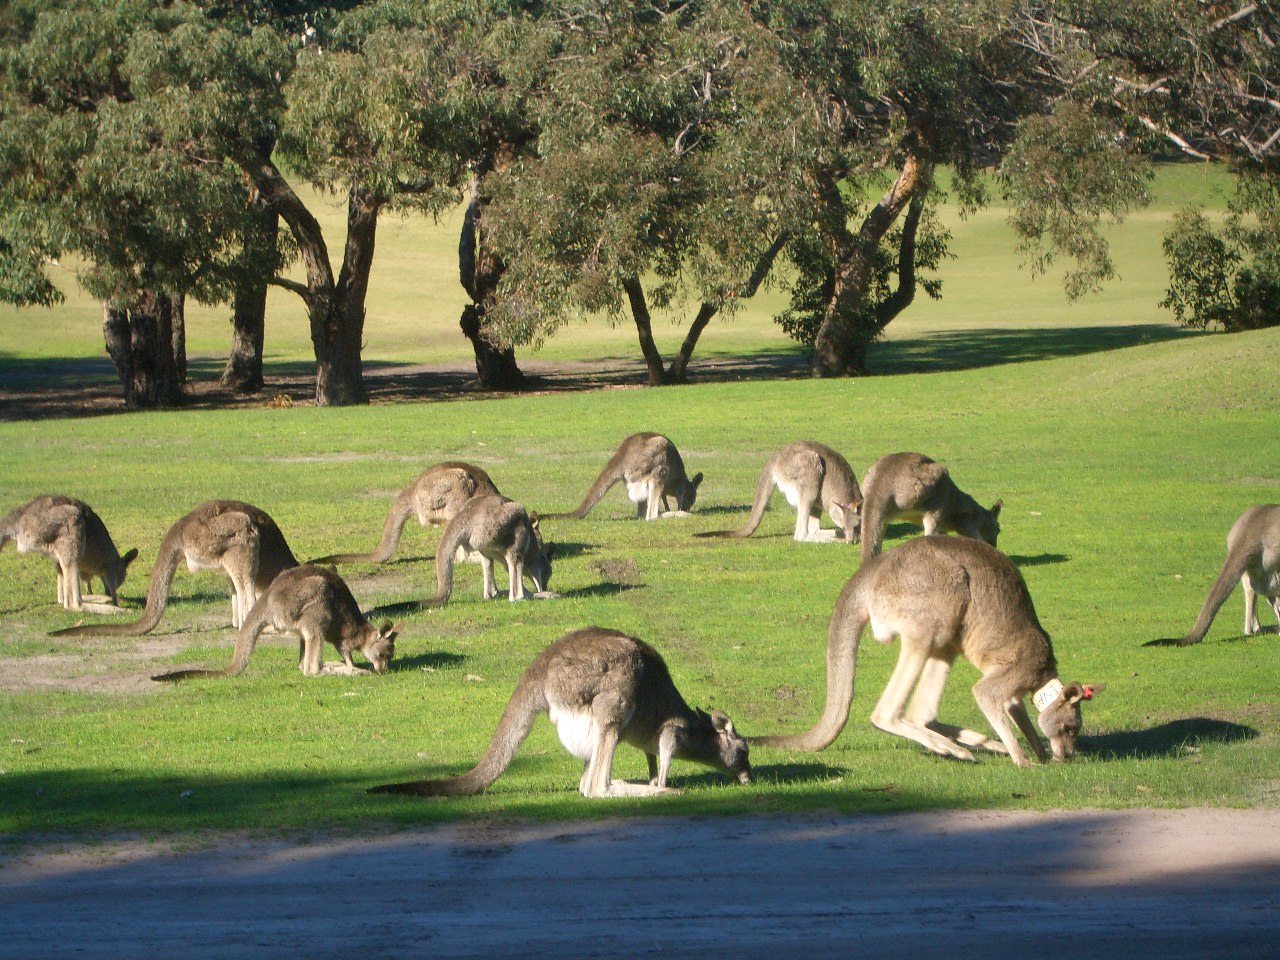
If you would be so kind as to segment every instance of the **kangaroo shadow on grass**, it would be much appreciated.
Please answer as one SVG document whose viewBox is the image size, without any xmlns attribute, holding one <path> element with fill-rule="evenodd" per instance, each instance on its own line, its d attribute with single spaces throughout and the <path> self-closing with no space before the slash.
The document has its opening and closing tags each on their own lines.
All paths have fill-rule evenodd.
<svg viewBox="0 0 1280 960">
<path fill-rule="evenodd" d="M 1275 635 L 1280 632 L 1280 627 L 1274 626 L 1263 626 L 1257 635 L 1239 634 L 1214 640 L 1213 643 L 1228 644 L 1246 644 L 1263 635 Z M 1154 639 L 1143 643 L 1142 647 L 1184 647 L 1199 646 L 1206 641 L 1188 645 L 1181 636 Z"/>
<path fill-rule="evenodd" d="M 646 584 L 609 581 L 580 588 L 556 592 L 562 598 L 578 598 L 611 597 L 627 591 L 647 588 Z"/>
<path fill-rule="evenodd" d="M 397 657 L 389 666 L 389 672 L 405 672 L 426 669 L 442 669 L 461 666 L 471 658 L 466 655 L 438 651 L 419 654 L 414 656 L 401 658 Z"/>
<path fill-rule="evenodd" d="M 1259 732 L 1252 727 L 1232 722 L 1203 717 L 1192 717 L 1174 720 L 1143 730 L 1120 731 L 1106 734 L 1080 736 L 1077 741 L 1081 751 L 1114 759 L 1149 759 L 1177 756 L 1188 748 L 1210 743 L 1224 744 L 1241 742 L 1258 738 Z"/>
<path fill-rule="evenodd" d="M 784 784 L 800 782 L 827 782 L 844 778 L 849 772 L 845 769 L 814 761 L 771 764 L 760 764 L 752 763 L 751 770 L 754 783 Z"/>
<path fill-rule="evenodd" d="M 1057 553 L 1044 553 L 1036 555 L 1008 555 L 1009 559 L 1018 567 L 1048 565 L 1048 564 L 1065 563 L 1071 559 L 1068 555 Z"/>
</svg>

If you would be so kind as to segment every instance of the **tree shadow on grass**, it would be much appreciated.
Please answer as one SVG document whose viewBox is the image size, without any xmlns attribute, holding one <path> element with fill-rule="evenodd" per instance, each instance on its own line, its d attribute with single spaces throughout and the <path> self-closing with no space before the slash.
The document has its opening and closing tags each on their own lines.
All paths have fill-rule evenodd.
<svg viewBox="0 0 1280 960">
<path fill-rule="evenodd" d="M 1210 743 L 1224 744 L 1241 742 L 1257 738 L 1259 734 L 1255 728 L 1232 722 L 1203 717 L 1193 717 L 1174 720 L 1143 730 L 1120 731 L 1096 735 L 1081 735 L 1077 741 L 1082 752 L 1104 756 L 1109 759 L 1152 759 L 1179 755 L 1188 748 Z"/>
</svg>

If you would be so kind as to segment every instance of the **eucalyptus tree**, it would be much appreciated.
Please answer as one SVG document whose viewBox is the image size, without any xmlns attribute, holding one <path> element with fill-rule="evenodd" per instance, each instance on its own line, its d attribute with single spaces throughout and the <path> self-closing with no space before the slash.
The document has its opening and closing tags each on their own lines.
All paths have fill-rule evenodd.
<svg viewBox="0 0 1280 960">
<path fill-rule="evenodd" d="M 126 402 L 148 407 L 178 403 L 185 365 L 181 319 L 182 302 L 189 296 L 209 303 L 224 299 L 244 269 L 269 269 L 271 257 L 247 266 L 239 255 L 246 224 L 244 183 L 240 173 L 219 163 L 219 145 L 211 143 L 188 102 L 167 85 L 155 83 L 154 47 L 148 40 L 157 32 L 181 32 L 191 10 L 148 3 L 84 0 L 71 4 L 14 3 L 7 9 L 0 37 L 0 260 L 0 296 L 24 304 L 52 304 L 62 297 L 46 271 L 51 258 L 72 255 L 82 259 L 78 282 L 104 302 L 104 334 L 124 384 Z"/>
<path fill-rule="evenodd" d="M 628 317 L 635 327 L 651 385 L 682 381 L 701 332 L 717 313 L 730 312 L 759 286 L 786 240 L 786 216 L 803 184 L 791 175 L 810 146 L 808 132 L 794 121 L 794 88 L 782 70 L 772 40 L 738 3 L 598 0 L 546 4 L 525 30 L 525 44 L 511 52 L 506 68 L 527 85 L 523 107 L 538 140 L 484 180 L 492 242 L 505 267 L 488 320 L 501 338 L 510 343 L 539 343 L 576 315 L 602 313 L 615 323 Z M 666 365 L 653 337 L 652 316 L 657 309 L 677 309 L 696 302 L 696 315 L 671 365 Z"/>
</svg>

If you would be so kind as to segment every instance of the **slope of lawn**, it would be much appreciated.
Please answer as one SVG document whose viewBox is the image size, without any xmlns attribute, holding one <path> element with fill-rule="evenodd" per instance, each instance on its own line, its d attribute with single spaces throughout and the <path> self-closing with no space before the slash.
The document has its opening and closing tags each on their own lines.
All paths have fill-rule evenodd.
<svg viewBox="0 0 1280 960">
<path fill-rule="evenodd" d="M 720 814 L 768 811 L 1275 805 L 1280 792 L 1280 642 L 1268 612 L 1266 634 L 1244 638 L 1238 590 L 1199 647 L 1144 647 L 1144 642 L 1185 633 L 1221 564 L 1227 528 L 1248 505 L 1280 501 L 1276 429 L 1280 392 L 1273 370 L 1280 330 L 1243 335 L 1175 338 L 1097 352 L 1045 349 L 1049 359 L 855 381 L 755 382 L 358 408 L 123 414 L 90 419 L 0 423 L 0 510 L 53 490 L 89 500 L 121 546 L 142 551 L 122 593 L 125 604 L 140 608 L 156 548 L 169 524 L 205 498 L 247 499 L 274 515 L 300 558 L 373 546 L 393 495 L 432 462 L 460 458 L 486 467 L 505 494 L 545 513 L 573 507 L 623 435 L 642 429 L 666 432 L 705 482 L 693 517 L 642 524 L 617 488 L 586 521 L 545 520 L 557 557 L 552 585 L 561 598 L 517 604 L 480 599 L 478 567 L 460 565 L 453 600 L 440 611 L 396 614 L 396 606 L 433 591 L 436 532 L 411 524 L 392 563 L 343 567 L 359 601 L 404 619 L 398 662 L 385 677 L 303 679 L 292 640 L 264 637 L 245 676 L 162 687 L 147 677 L 179 665 L 223 666 L 231 654 L 227 580 L 179 570 L 170 607 L 156 632 L 142 638 L 56 639 L 45 634 L 78 619 L 53 605 L 53 567 L 41 557 L 0 553 L 0 827 L 15 836 L 111 830 L 164 834 L 215 828 L 351 830 L 455 818 L 568 817 L 637 812 Z M 541 721 L 505 777 L 484 796 L 436 802 L 365 794 L 375 783 L 461 772 L 480 756 L 519 674 L 539 649 L 568 630 L 593 623 L 632 632 L 659 647 L 689 702 L 726 710 L 746 734 L 801 730 L 822 708 L 826 624 L 835 598 L 858 562 L 849 546 L 791 542 L 793 518 L 778 495 L 757 536 L 743 542 L 694 538 L 693 534 L 740 524 L 761 465 L 774 450 L 797 438 L 820 439 L 846 454 L 860 478 L 881 454 L 917 449 L 949 464 L 957 483 L 984 503 L 1004 499 L 1000 548 L 1018 563 L 1055 647 L 1064 677 L 1108 686 L 1087 709 L 1081 755 L 1073 762 L 1018 769 L 999 756 L 958 764 L 873 730 L 866 719 L 893 665 L 897 647 L 863 642 L 851 723 L 824 753 L 754 750 L 757 784 L 746 788 L 684 762 L 674 766 L 683 794 L 649 801 L 587 802 L 573 792 L 580 770 Z M 943 699 L 943 719 L 986 729 L 968 690 L 978 674 L 959 663 Z M 622 747 L 616 772 L 643 778 L 644 758 Z M 918 531 L 891 525 L 890 546 Z"/>
</svg>

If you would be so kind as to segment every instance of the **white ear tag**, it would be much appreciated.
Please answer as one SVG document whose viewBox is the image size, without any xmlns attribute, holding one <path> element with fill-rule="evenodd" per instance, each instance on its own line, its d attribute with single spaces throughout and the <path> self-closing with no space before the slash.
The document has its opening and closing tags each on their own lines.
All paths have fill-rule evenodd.
<svg viewBox="0 0 1280 960">
<path fill-rule="evenodd" d="M 1063 685 L 1060 679 L 1054 678 L 1034 693 L 1033 702 L 1038 711 L 1042 712 L 1053 704 L 1059 697 L 1063 689 Z"/>
</svg>

